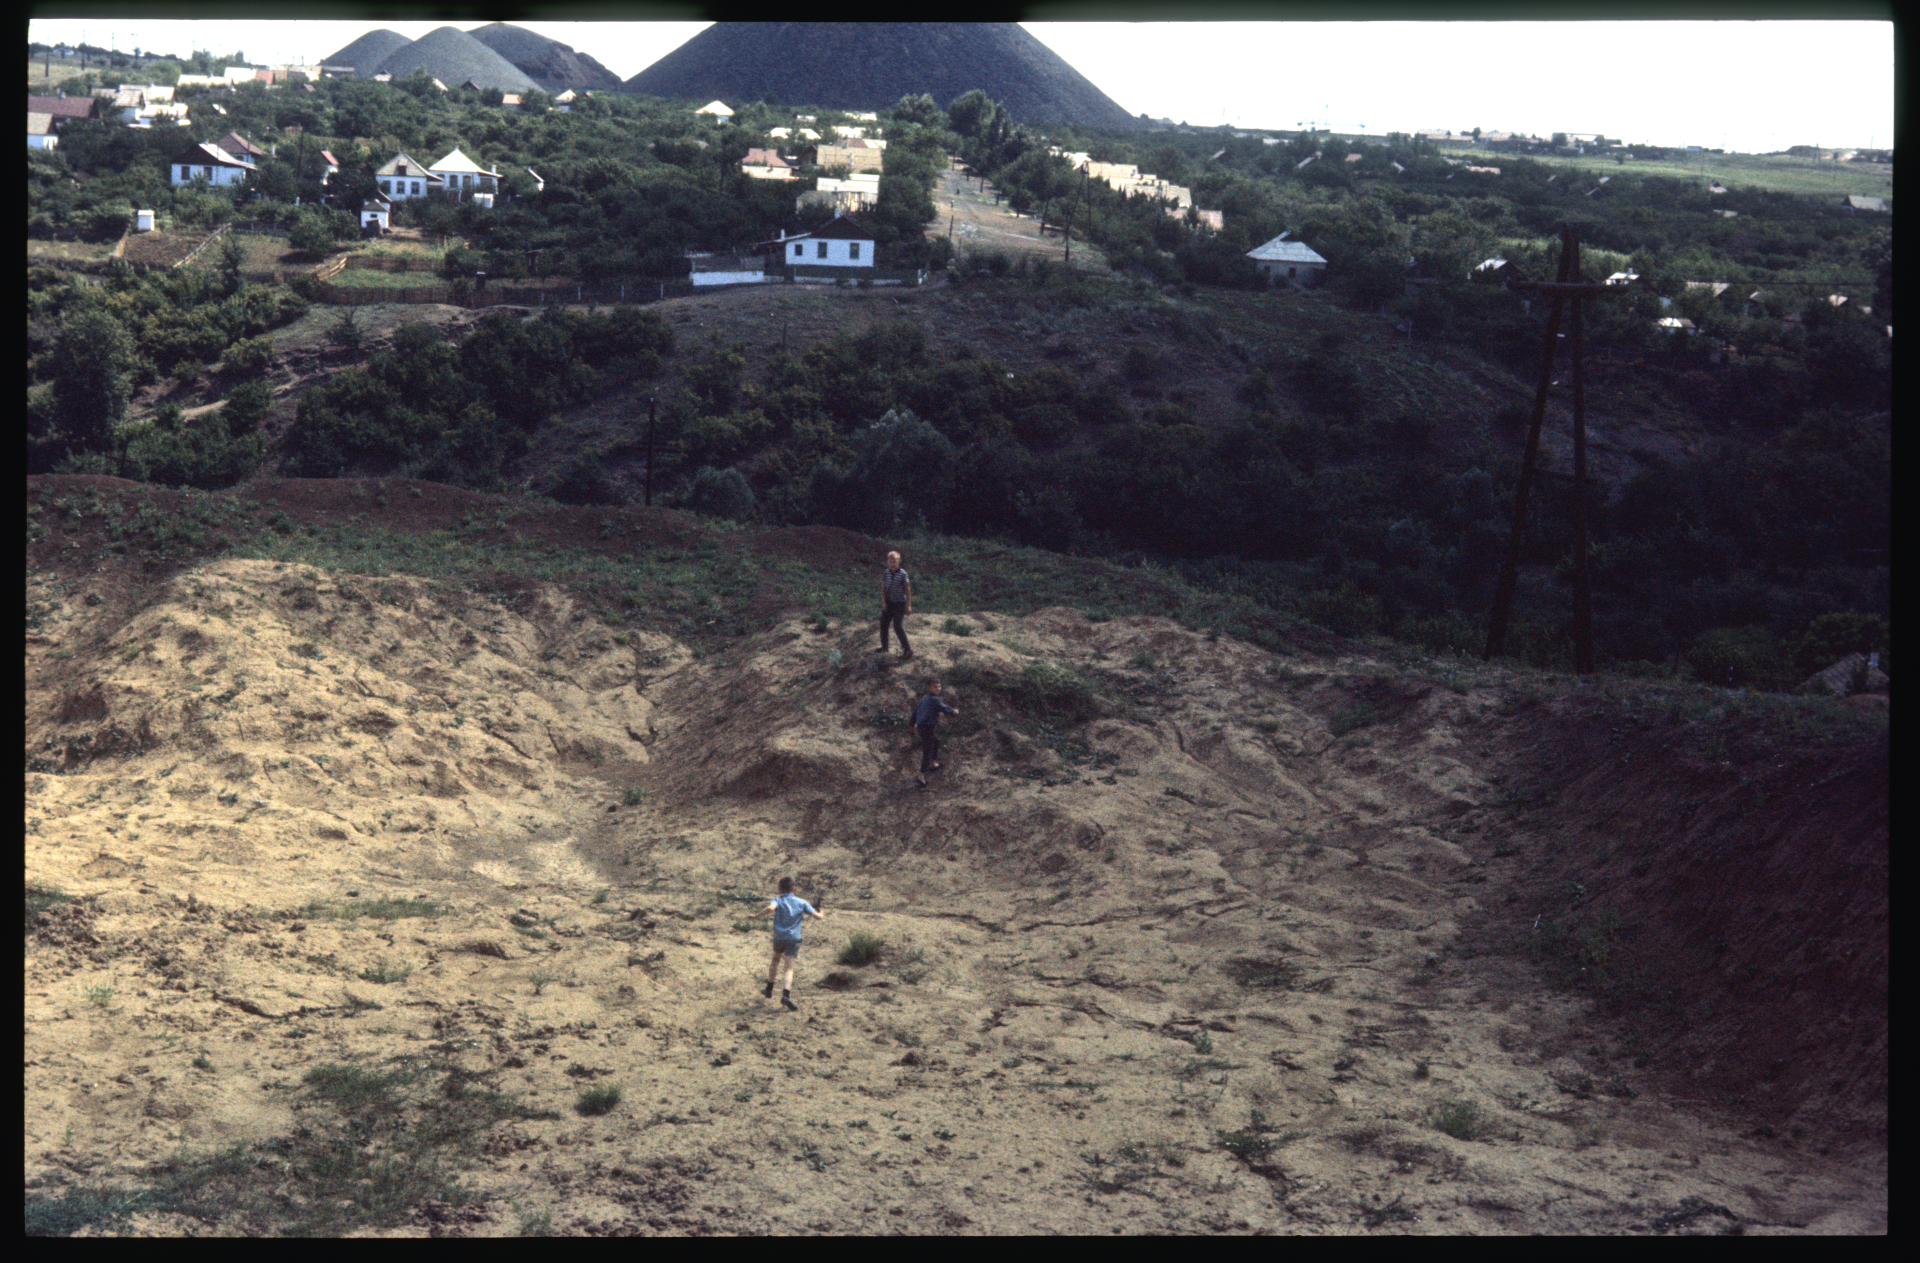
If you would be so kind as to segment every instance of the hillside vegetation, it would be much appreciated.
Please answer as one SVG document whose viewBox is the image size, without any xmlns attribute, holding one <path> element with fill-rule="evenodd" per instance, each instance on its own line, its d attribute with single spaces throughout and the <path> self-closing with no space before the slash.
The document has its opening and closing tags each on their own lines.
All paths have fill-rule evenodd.
<svg viewBox="0 0 1920 1263">
<path fill-rule="evenodd" d="M 208 251 L 179 273 L 29 269 L 30 467 L 221 488 L 256 474 L 399 474 L 489 490 L 520 488 L 570 503 L 622 503 L 644 496 L 645 428 L 653 414 L 659 501 L 744 523 L 834 525 L 880 534 L 932 529 L 1174 569 L 1211 589 L 1348 634 L 1384 633 L 1433 650 L 1477 650 L 1502 555 L 1546 307 L 1466 276 L 1496 254 L 1541 277 L 1555 274 L 1559 224 L 1579 219 L 1588 279 L 1630 269 L 1641 283 L 1590 304 L 1588 335 L 1596 642 L 1602 662 L 1642 673 L 1784 690 L 1853 649 L 1889 651 L 1891 224 L 1820 198 L 1676 179 L 1598 174 L 1521 159 L 1476 176 L 1412 139 L 1232 138 L 1201 130 L 1126 136 L 1021 128 L 983 91 L 942 107 L 922 96 L 895 106 L 875 228 L 883 258 L 949 264 L 944 282 L 915 293 L 802 295 L 772 289 L 595 313 L 500 311 L 450 334 L 430 308 L 366 341 L 352 312 L 331 316 L 321 339 L 299 294 L 255 278 L 240 251 Z M 350 188 L 398 146 L 434 155 L 455 143 L 508 171 L 502 208 L 406 204 L 416 230 L 465 242 L 439 257 L 443 276 L 569 273 L 588 281 L 664 276 L 687 249 L 733 247 L 790 220 L 784 191 L 739 175 L 732 163 L 790 113 L 759 102 L 722 130 L 667 102 L 597 95 L 568 114 L 499 112 L 480 93 L 440 93 L 429 85 L 328 81 L 309 96 L 245 88 L 230 99 L 232 123 L 306 128 L 258 177 L 266 216 L 311 178 L 310 149 L 335 134 Z M 235 213 L 223 195 L 158 186 L 158 141 L 109 127 L 33 160 L 29 232 L 99 234 L 143 198 L 204 229 Z M 1531 498 L 1512 654 L 1539 666 L 1567 662 L 1572 484 L 1559 477 Z M 922 234 L 940 199 L 981 198 L 993 195 L 1074 227 L 1080 267 Z M 1218 236 L 1077 177 L 1047 142 L 1151 169 L 1227 216 Z M 1332 261 L 1322 291 L 1263 290 L 1242 253 L 1285 229 Z M 286 220 L 324 255 L 330 220 L 285 206 Z M 1547 442 L 1565 473 L 1569 399 L 1554 397 Z M 1666 313 L 1685 313 L 1698 333 L 1659 329 Z M 547 185 L 537 193 L 517 172 L 536 163 Z M 951 151 L 982 179 L 947 170 Z"/>
</svg>

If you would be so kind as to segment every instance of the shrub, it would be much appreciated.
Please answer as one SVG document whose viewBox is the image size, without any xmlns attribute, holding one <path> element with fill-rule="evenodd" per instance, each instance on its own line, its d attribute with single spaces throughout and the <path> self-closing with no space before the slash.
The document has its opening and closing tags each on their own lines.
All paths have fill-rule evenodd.
<svg viewBox="0 0 1920 1263">
<path fill-rule="evenodd" d="M 622 1097 L 622 1090 L 619 1085 L 607 1085 L 602 1087 L 590 1088 L 582 1092 L 576 1101 L 575 1108 L 579 1114 L 587 1116 L 603 1115 L 612 1111 L 619 1103 Z"/>
<path fill-rule="evenodd" d="M 177 423 L 177 429 L 152 422 L 138 422 L 127 428 L 124 466 L 128 477 L 164 485 L 217 489 L 231 486 L 249 473 L 260 458 L 260 440 L 250 433 L 235 437 L 223 412 L 217 409 Z"/>
<path fill-rule="evenodd" d="M 702 466 L 696 473 L 685 497 L 685 505 L 691 512 L 741 522 L 751 522 L 756 518 L 758 506 L 753 492 L 744 475 L 736 468 L 716 469 L 711 466 Z"/>
<path fill-rule="evenodd" d="M 275 349 L 271 340 L 264 337 L 253 337 L 234 342 L 226 348 L 222 361 L 222 367 L 226 372 L 241 375 L 252 375 L 263 371 L 273 360 Z"/>
<path fill-rule="evenodd" d="M 1481 1140 L 1491 1133 L 1492 1121 L 1477 1103 L 1468 1101 L 1448 1101 L 1431 1109 L 1428 1116 L 1430 1124 L 1445 1134 L 1464 1141 Z"/>
<path fill-rule="evenodd" d="M 243 383 L 235 388 L 229 396 L 223 413 L 230 434 L 236 436 L 252 434 L 270 410 L 274 397 L 272 388 L 265 382 L 256 380 Z"/>
<path fill-rule="evenodd" d="M 838 955 L 838 963 L 853 967 L 861 967 L 873 963 L 883 952 L 884 944 L 878 936 L 864 931 L 857 931 L 852 935 L 848 944 Z"/>
</svg>

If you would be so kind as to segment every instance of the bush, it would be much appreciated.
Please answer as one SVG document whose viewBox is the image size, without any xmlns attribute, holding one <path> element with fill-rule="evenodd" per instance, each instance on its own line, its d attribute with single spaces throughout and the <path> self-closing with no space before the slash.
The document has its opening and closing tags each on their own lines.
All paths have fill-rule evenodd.
<svg viewBox="0 0 1920 1263">
<path fill-rule="evenodd" d="M 1884 652 L 1890 648 L 1890 631 L 1886 620 L 1878 616 L 1857 611 L 1841 611 L 1823 614 L 1811 620 L 1800 639 L 1793 656 L 1793 668 L 1802 679 L 1824 669 L 1852 653 Z"/>
<path fill-rule="evenodd" d="M 222 368 L 229 373 L 243 375 L 256 374 L 264 370 L 273 360 L 275 349 L 271 340 L 263 337 L 241 339 L 227 347 L 222 360 Z"/>
<path fill-rule="evenodd" d="M 291 249 L 314 255 L 329 253 L 336 243 L 335 224 L 333 218 L 320 208 L 304 207 L 290 229 L 288 241 Z"/>
<path fill-rule="evenodd" d="M 744 475 L 736 468 L 717 469 L 711 466 L 702 466 L 696 473 L 684 499 L 685 507 L 694 513 L 741 522 L 751 522 L 757 517 L 758 507 L 754 494 Z"/>
<path fill-rule="evenodd" d="M 189 486 L 208 490 L 229 487 L 247 475 L 260 458 L 260 439 L 249 433 L 235 438 L 222 411 L 214 410 L 177 422 L 177 429 L 153 422 L 136 422 L 126 430 L 125 469 L 128 478 L 170 486 Z"/>
<path fill-rule="evenodd" d="M 576 1102 L 575 1108 L 578 1113 L 584 1116 L 594 1116 L 608 1114 L 618 1105 L 622 1097 L 622 1089 L 617 1085 L 608 1085 L 603 1087 L 590 1088 L 582 1092 Z"/>
<path fill-rule="evenodd" d="M 860 930 L 852 935 L 848 944 L 838 955 L 838 963 L 853 967 L 862 967 L 870 964 L 879 958 L 885 948 L 883 942 L 877 935 Z"/>
</svg>

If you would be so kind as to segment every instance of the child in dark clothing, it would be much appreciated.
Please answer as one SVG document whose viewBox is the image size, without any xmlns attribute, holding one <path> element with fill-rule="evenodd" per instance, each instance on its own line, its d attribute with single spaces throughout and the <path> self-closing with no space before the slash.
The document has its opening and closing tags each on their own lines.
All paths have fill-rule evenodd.
<svg viewBox="0 0 1920 1263">
<path fill-rule="evenodd" d="M 927 773 L 942 766 L 937 760 L 939 748 L 937 725 L 942 712 L 955 715 L 960 713 L 957 708 L 947 705 L 940 696 L 942 686 L 938 679 L 927 679 L 926 692 L 915 705 L 912 719 L 921 740 L 922 758 L 917 784 L 925 787 Z"/>
</svg>

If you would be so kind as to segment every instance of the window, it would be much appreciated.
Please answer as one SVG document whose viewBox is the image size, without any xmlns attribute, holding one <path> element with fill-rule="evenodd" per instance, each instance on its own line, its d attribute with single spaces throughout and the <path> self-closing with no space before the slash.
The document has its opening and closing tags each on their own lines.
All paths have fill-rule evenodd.
<svg viewBox="0 0 1920 1263">
<path fill-rule="evenodd" d="M 824 259 L 827 257 L 828 251 L 827 243 L 824 241 L 817 243 L 817 258 Z"/>
<path fill-rule="evenodd" d="M 803 245 L 796 243 L 793 250 L 793 256 L 798 259 L 803 257 Z"/>
<path fill-rule="evenodd" d="M 861 257 L 860 254 L 861 246 L 859 242 L 850 243 L 850 254 L 849 256 L 851 260 L 857 260 Z"/>
<path fill-rule="evenodd" d="M 392 189 L 389 181 L 384 179 L 378 180 L 378 187 L 382 193 L 391 193 Z"/>
<path fill-rule="evenodd" d="M 419 181 L 412 181 L 412 193 L 415 195 L 421 195 L 421 185 Z"/>
</svg>

